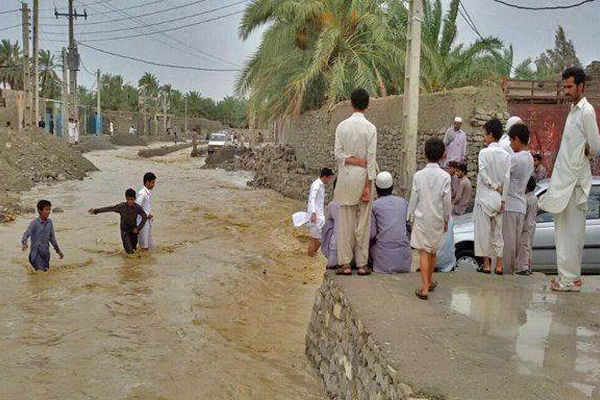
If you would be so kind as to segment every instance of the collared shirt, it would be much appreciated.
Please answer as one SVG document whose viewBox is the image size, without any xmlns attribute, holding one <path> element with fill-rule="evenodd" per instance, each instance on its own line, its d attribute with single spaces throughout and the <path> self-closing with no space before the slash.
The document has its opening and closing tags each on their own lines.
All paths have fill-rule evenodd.
<svg viewBox="0 0 600 400">
<path fill-rule="evenodd" d="M 586 202 L 591 188 L 591 174 L 589 158 L 584 153 L 587 144 L 592 155 L 597 155 L 600 150 L 600 139 L 595 110 L 585 97 L 576 104 L 572 105 L 566 121 L 560 147 L 547 193 L 540 198 L 539 208 L 555 214 L 561 213 L 566 207 L 576 186 L 580 186 L 583 194 L 576 200 L 578 205 Z"/>
<path fill-rule="evenodd" d="M 483 206 L 485 213 L 491 216 L 498 214 L 501 208 L 501 202 L 506 201 L 509 189 L 510 175 L 510 156 L 497 142 L 493 142 L 488 147 L 481 150 L 479 154 L 478 166 L 479 172 L 478 171 L 477 190 L 475 200 Z"/>
<path fill-rule="evenodd" d="M 48 219 L 44 221 L 39 217 L 33 219 L 24 233 L 22 239 L 22 245 L 26 245 L 29 238 L 31 239 L 31 245 L 30 250 L 34 259 L 36 254 L 40 253 L 45 254 L 49 254 L 49 245 L 51 244 L 57 253 L 60 251 L 55 235 L 53 227 L 53 223 L 51 219 Z"/>
<path fill-rule="evenodd" d="M 116 205 L 102 208 L 94 209 L 93 212 L 95 214 L 111 212 L 117 212 L 120 216 L 120 230 L 129 232 L 136 228 L 140 231 L 147 221 L 147 215 L 142 207 L 138 204 L 134 202 L 134 207 L 129 207 L 126 201 Z M 138 214 L 142 218 L 138 223 Z"/>
<path fill-rule="evenodd" d="M 377 147 L 377 132 L 376 127 L 365 118 L 364 114 L 355 112 L 351 117 L 341 122 L 336 129 L 335 140 L 334 155 L 338 165 L 338 175 L 334 198 L 341 205 L 358 205 L 367 180 L 374 181 L 377 173 L 376 153 Z M 367 159 L 367 168 L 345 164 L 346 159 L 350 156 Z"/>
<path fill-rule="evenodd" d="M 537 181 L 543 180 L 547 178 L 547 172 L 546 168 L 542 165 L 541 164 L 537 167 L 535 167 L 534 173 L 534 177 L 535 177 Z"/>
<path fill-rule="evenodd" d="M 514 155 L 514 151 L 511 146 L 510 143 L 510 139 L 509 134 L 505 133 L 498 142 L 503 149 L 512 157 Z"/>
<path fill-rule="evenodd" d="M 145 186 L 141 189 L 140 189 L 137 195 L 136 202 L 138 204 L 142 207 L 148 216 L 150 216 L 152 212 L 152 194 L 150 190 L 146 187 Z"/>
<path fill-rule="evenodd" d="M 316 213 L 318 219 L 319 218 L 324 219 L 324 210 L 325 190 L 325 186 L 322 180 L 318 177 L 311 185 L 309 193 L 308 202 L 307 212 L 309 219 L 312 213 Z"/>
<path fill-rule="evenodd" d="M 446 147 L 446 156 L 443 165 L 447 166 L 448 162 L 452 161 L 456 161 L 460 163 L 464 160 L 466 154 L 467 148 L 467 141 L 466 134 L 463 130 L 455 131 L 453 126 L 446 131 L 444 136 L 443 141 Z"/>
<path fill-rule="evenodd" d="M 458 182 L 456 194 L 455 198 L 453 200 L 453 214 L 458 215 L 463 215 L 466 211 L 471 201 L 473 188 L 471 182 L 467 176 L 463 176 Z"/>
<path fill-rule="evenodd" d="M 515 154 L 511 157 L 510 178 L 509 189 L 506 202 L 505 209 L 507 211 L 525 214 L 527 207 L 525 194 L 528 182 L 533 173 L 534 168 L 532 154 L 527 150 L 514 153 Z"/>
<path fill-rule="evenodd" d="M 413 180 L 408 212 L 408 220 L 412 222 L 419 222 L 419 225 L 435 231 L 444 229 L 444 224 L 449 221 L 452 209 L 451 198 L 451 183 L 450 175 L 445 171 L 436 163 L 429 163 L 421 170 L 415 173 Z"/>
</svg>

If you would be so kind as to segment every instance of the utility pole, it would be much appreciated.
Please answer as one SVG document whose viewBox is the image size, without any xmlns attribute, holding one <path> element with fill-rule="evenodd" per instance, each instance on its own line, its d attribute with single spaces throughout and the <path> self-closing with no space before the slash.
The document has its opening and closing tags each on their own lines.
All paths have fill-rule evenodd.
<svg viewBox="0 0 600 400">
<path fill-rule="evenodd" d="M 22 70 L 23 81 L 25 108 L 23 120 L 25 128 L 31 127 L 31 119 L 32 115 L 31 104 L 30 58 L 29 43 L 29 9 L 27 3 L 23 1 L 22 6 L 22 23 L 23 45 L 23 59 Z"/>
<path fill-rule="evenodd" d="M 61 103 L 61 127 L 60 136 L 67 138 L 68 134 L 68 116 L 69 112 L 68 101 L 69 94 L 68 89 L 68 74 L 67 55 L 67 51 L 63 46 L 62 51 L 62 80 Z"/>
<path fill-rule="evenodd" d="M 33 50 L 34 78 L 34 116 L 33 121 L 35 125 L 40 120 L 39 99 L 39 30 L 39 0 L 33 0 Z"/>
<path fill-rule="evenodd" d="M 184 129 L 184 133 L 187 134 L 188 130 L 188 106 L 187 97 L 185 97 L 185 109 L 184 107 L 185 112 Z"/>
<path fill-rule="evenodd" d="M 97 81 L 96 85 L 97 87 L 97 108 L 96 129 L 96 133 L 97 135 L 102 133 L 101 107 L 101 92 L 100 77 L 101 79 L 100 69 L 98 69 L 96 75 Z"/>
<path fill-rule="evenodd" d="M 405 165 L 403 170 L 402 189 L 404 195 L 409 196 L 412 181 L 412 177 L 415 171 L 417 162 L 416 155 L 417 154 L 419 101 L 420 71 L 421 45 L 421 26 L 423 18 L 423 9 L 422 0 L 410 0 L 408 17 L 407 40 L 405 70 L 405 80 L 403 102 L 403 119 L 405 158 Z"/>
<path fill-rule="evenodd" d="M 168 133 L 167 132 L 167 95 L 165 94 L 163 94 L 163 124 L 164 134 Z"/>
<path fill-rule="evenodd" d="M 56 9 L 54 14 L 57 19 L 61 16 L 68 17 L 69 23 L 69 46 L 67 60 L 68 67 L 70 72 L 69 77 L 70 83 L 69 87 L 72 106 L 71 112 L 73 118 L 78 120 L 78 96 L 77 73 L 79 70 L 79 55 L 74 34 L 74 20 L 81 16 L 87 19 L 87 12 L 85 9 L 83 14 L 79 14 L 74 8 L 74 0 L 68 0 L 68 13 L 58 13 Z"/>
</svg>

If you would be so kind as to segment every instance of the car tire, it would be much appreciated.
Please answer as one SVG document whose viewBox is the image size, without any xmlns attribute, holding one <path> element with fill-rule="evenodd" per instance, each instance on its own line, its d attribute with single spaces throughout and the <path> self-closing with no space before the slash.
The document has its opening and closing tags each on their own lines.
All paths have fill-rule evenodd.
<svg viewBox="0 0 600 400">
<path fill-rule="evenodd" d="M 483 261 L 480 257 L 476 257 L 474 251 L 474 243 L 459 243 L 456 247 L 455 254 L 456 258 L 456 262 L 455 266 L 454 271 L 466 271 L 475 272 L 482 267 Z"/>
</svg>

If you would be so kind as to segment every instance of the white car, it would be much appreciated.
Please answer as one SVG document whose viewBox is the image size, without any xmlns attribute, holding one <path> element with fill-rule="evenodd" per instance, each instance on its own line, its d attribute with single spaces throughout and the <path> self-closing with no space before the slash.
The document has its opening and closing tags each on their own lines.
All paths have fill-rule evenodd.
<svg viewBox="0 0 600 400">
<path fill-rule="evenodd" d="M 217 149 L 231 146 L 235 146 L 235 143 L 231 140 L 229 134 L 222 132 L 218 132 L 210 135 L 208 145 L 208 152 L 211 153 Z"/>
</svg>

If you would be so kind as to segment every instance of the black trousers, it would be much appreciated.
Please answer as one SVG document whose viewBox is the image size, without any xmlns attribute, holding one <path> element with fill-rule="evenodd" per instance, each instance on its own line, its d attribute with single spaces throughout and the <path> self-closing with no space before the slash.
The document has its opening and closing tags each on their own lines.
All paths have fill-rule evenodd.
<svg viewBox="0 0 600 400">
<path fill-rule="evenodd" d="M 138 240 L 138 234 L 136 234 L 130 231 L 121 230 L 121 236 L 124 249 L 125 250 L 127 254 L 133 254 L 137 248 Z"/>
</svg>

